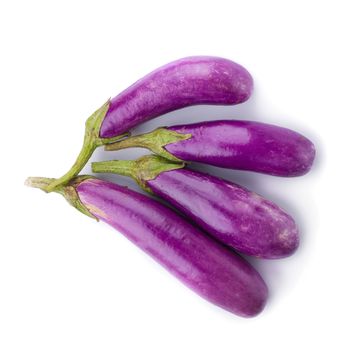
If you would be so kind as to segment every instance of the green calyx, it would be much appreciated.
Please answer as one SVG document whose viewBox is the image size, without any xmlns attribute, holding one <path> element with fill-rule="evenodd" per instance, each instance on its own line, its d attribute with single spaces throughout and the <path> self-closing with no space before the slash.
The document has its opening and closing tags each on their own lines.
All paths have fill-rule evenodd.
<svg viewBox="0 0 350 350">
<path fill-rule="evenodd" d="M 147 155 L 135 160 L 119 160 L 99 162 L 92 162 L 92 171 L 96 173 L 112 173 L 130 177 L 134 179 L 139 185 L 142 188 L 146 191 L 152 193 L 151 189 L 147 186 L 147 181 L 155 179 L 160 173 L 182 168 L 186 165 L 183 163 L 175 163 L 156 155 Z"/>
<path fill-rule="evenodd" d="M 86 120 L 85 127 L 85 132 L 83 145 L 81 150 L 75 162 L 71 168 L 66 174 L 61 177 L 57 179 L 50 179 L 52 180 L 45 190 L 48 192 L 57 191 L 56 189 L 63 185 L 67 184 L 72 178 L 76 177 L 85 165 L 97 147 L 111 143 L 113 143 L 122 138 L 129 135 L 128 133 L 124 134 L 111 138 L 100 138 L 99 134 L 102 123 L 108 111 L 110 104 L 110 100 L 108 100 Z"/>
<path fill-rule="evenodd" d="M 93 215 L 80 200 L 80 199 L 76 190 L 77 185 L 79 185 L 83 180 L 94 178 L 93 176 L 82 175 L 84 176 L 78 176 L 72 179 L 68 184 L 56 186 L 53 191 L 60 194 L 64 196 L 67 201 L 74 207 L 81 212 L 86 215 L 97 220 L 98 222 L 98 218 Z M 35 177 L 29 177 L 25 182 L 26 185 L 31 187 L 38 188 L 46 192 L 48 187 L 57 180 L 53 178 Z"/>
<path fill-rule="evenodd" d="M 170 130 L 164 127 L 162 127 L 152 131 L 152 132 L 134 136 L 128 138 L 105 146 L 105 150 L 110 151 L 119 150 L 132 147 L 139 147 L 148 149 L 154 153 L 167 159 L 174 162 L 182 162 L 182 160 L 169 153 L 165 148 L 166 145 L 191 138 L 193 136 L 190 134 L 182 134 L 175 131 Z"/>
</svg>

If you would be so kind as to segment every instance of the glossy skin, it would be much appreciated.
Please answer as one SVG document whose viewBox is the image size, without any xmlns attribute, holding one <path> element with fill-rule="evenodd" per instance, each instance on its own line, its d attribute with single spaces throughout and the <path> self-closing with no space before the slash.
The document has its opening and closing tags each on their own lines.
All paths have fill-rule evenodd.
<svg viewBox="0 0 350 350">
<path fill-rule="evenodd" d="M 229 60 L 217 57 L 196 56 L 181 59 L 170 63 L 157 69 L 136 82 L 120 94 L 112 99 L 108 111 L 100 128 L 100 137 L 105 138 L 113 137 L 128 131 L 134 126 L 168 112 L 191 105 L 202 104 L 210 104 L 227 105 L 241 103 L 249 98 L 253 87 L 252 77 L 243 67 Z"/>
<path fill-rule="evenodd" d="M 303 175 L 309 171 L 315 157 L 315 148 L 311 141 L 298 133 L 288 129 L 272 125 L 249 121 L 223 120 L 221 121 L 212 121 L 186 125 L 172 126 L 167 129 L 184 134 L 192 134 L 191 138 L 166 145 L 165 149 L 173 155 L 182 160 L 200 162 L 224 168 L 246 170 L 287 177 Z"/>
<path fill-rule="evenodd" d="M 114 227 L 145 252 L 151 256 L 185 284 L 197 293 L 209 301 L 227 310 L 242 316 L 255 316 L 263 309 L 268 294 L 266 285 L 258 273 L 241 257 L 215 241 L 190 224 L 176 213 L 152 199 L 119 185 L 95 179 L 88 179 L 80 183 L 76 188 L 79 198 L 92 214 Z"/>
<path fill-rule="evenodd" d="M 275 204 L 248 190 L 230 182 L 210 175 L 186 169 L 178 169 L 160 173 L 155 179 L 147 181 L 148 187 L 157 195 L 167 201 L 191 219 L 200 227 L 225 244 L 232 247 L 238 251 L 246 254 L 269 259 L 280 258 L 291 255 L 297 247 L 299 242 L 298 230 L 293 219 Z"/>
</svg>

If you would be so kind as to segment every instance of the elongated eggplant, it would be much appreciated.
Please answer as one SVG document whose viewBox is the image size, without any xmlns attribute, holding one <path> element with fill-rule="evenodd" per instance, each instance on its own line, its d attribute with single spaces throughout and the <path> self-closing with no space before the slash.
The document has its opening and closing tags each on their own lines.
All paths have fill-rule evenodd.
<svg viewBox="0 0 350 350">
<path fill-rule="evenodd" d="M 222 120 L 218 121 L 210 121 L 193 124 L 159 128 L 150 133 L 133 136 L 105 147 L 106 150 L 117 150 L 129 147 L 144 147 L 159 155 L 173 161 L 199 162 L 225 168 L 253 171 L 273 175 L 290 177 L 303 175 L 309 171 L 315 158 L 315 149 L 313 143 L 305 137 L 295 131 L 277 126 L 252 121 L 230 120 Z"/>
<path fill-rule="evenodd" d="M 116 184 L 90 177 L 82 176 L 74 179 L 68 185 L 57 187 L 56 191 L 64 195 L 70 203 L 84 213 L 102 220 L 115 228 L 136 245 L 152 257 L 191 289 L 207 300 L 225 309 L 238 315 L 248 317 L 257 315 L 264 307 L 268 293 L 266 285 L 258 273 L 240 256 L 214 240 L 193 226 L 173 211 L 153 199 Z M 45 190 L 54 179 L 38 178 L 29 178 L 26 184 Z"/>
<path fill-rule="evenodd" d="M 217 57 L 197 56 L 178 60 L 161 67 L 142 78 L 114 98 L 108 101 L 87 120 L 83 147 L 73 167 L 64 175 L 49 185 L 46 191 L 52 191 L 57 186 L 66 183 L 80 172 L 94 151 L 99 146 L 109 144 L 123 137 L 134 126 L 168 112 L 191 105 L 202 104 L 232 105 L 243 102 L 249 98 L 253 87 L 253 82 L 249 73 L 241 66 L 229 60 Z"/>
<path fill-rule="evenodd" d="M 272 259 L 285 257 L 291 255 L 297 248 L 299 241 L 298 230 L 293 218 L 275 204 L 252 192 L 238 185 L 211 175 L 184 168 L 184 164 L 173 163 L 159 156 L 149 155 L 134 161 L 127 160 L 99 162 L 92 163 L 92 171 L 97 172 L 110 172 L 132 177 L 143 189 L 164 199 L 184 214 L 199 226 L 218 240 L 240 252 L 258 257 Z"/>
</svg>

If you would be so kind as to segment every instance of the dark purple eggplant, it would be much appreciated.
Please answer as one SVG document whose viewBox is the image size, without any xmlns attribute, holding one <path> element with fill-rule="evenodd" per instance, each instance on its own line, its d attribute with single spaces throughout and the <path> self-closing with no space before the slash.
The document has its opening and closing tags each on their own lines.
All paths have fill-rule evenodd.
<svg viewBox="0 0 350 350">
<path fill-rule="evenodd" d="M 58 187 L 55 191 L 62 193 L 72 205 L 89 216 L 93 216 L 111 225 L 158 262 L 195 292 L 212 303 L 238 315 L 248 317 L 257 315 L 264 307 L 268 294 L 267 287 L 257 271 L 240 256 L 211 238 L 193 226 L 175 212 L 152 199 L 122 186 L 90 177 L 84 176 L 76 178 L 66 185 Z M 29 178 L 26 184 L 45 190 L 54 179 L 38 178 Z M 142 287 L 139 294 L 142 298 Z"/>
<path fill-rule="evenodd" d="M 184 168 L 184 164 L 173 163 L 159 156 L 149 155 L 135 161 L 125 160 L 100 162 L 92 163 L 92 171 L 97 172 L 109 172 L 133 177 L 143 189 L 164 199 L 184 214 L 199 226 L 218 240 L 240 252 L 262 258 L 272 259 L 285 257 L 290 255 L 298 248 L 299 238 L 298 229 L 292 217 L 272 202 L 238 185 L 211 175 Z"/>
<path fill-rule="evenodd" d="M 159 128 L 147 134 L 133 136 L 105 147 L 106 150 L 117 150 L 130 147 L 144 147 L 159 155 L 173 161 L 199 162 L 225 168 L 254 171 L 274 175 L 290 177 L 303 175 L 309 171 L 315 158 L 315 149 L 313 143 L 305 137 L 294 131 L 273 125 L 250 121 L 230 120 L 221 120 L 217 121 L 210 121 L 193 124 Z"/>
</svg>

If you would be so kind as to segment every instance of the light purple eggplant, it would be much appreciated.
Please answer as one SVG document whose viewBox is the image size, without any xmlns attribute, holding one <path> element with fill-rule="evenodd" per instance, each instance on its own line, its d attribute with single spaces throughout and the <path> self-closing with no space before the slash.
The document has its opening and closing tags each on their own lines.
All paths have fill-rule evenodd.
<svg viewBox="0 0 350 350">
<path fill-rule="evenodd" d="M 230 60 L 218 57 L 200 56 L 195 56 L 177 60 L 159 68 L 139 80 L 117 96 L 108 101 L 87 120 L 84 142 L 81 152 L 72 168 L 64 175 L 52 183 L 46 190 L 50 192 L 57 186 L 66 183 L 79 173 L 97 147 L 111 143 L 124 137 L 129 130 L 139 124 L 168 112 L 191 105 L 205 104 L 226 105 L 232 105 L 244 102 L 249 98 L 253 87 L 252 78 L 246 69 Z"/>
<path fill-rule="evenodd" d="M 299 240 L 298 230 L 293 218 L 275 204 L 252 192 L 238 185 L 211 175 L 184 168 L 184 164 L 173 163 L 161 157 L 153 155 L 147 155 L 135 161 L 126 160 L 100 162 L 92 163 L 92 171 L 97 172 L 109 172 L 129 176 L 135 179 L 140 186 L 147 191 L 160 197 L 168 202 L 216 239 L 242 253 L 262 258 L 273 259 L 286 257 L 292 254 L 298 246 Z"/>
<path fill-rule="evenodd" d="M 273 175 L 289 177 L 303 175 L 309 171 L 315 158 L 315 149 L 313 143 L 301 134 L 286 128 L 252 121 L 232 120 L 220 120 L 218 121 L 210 121 L 193 124 L 159 128 L 147 134 L 133 136 L 105 147 L 106 150 L 117 150 L 130 147 L 144 147 L 159 155 L 173 161 L 199 162 L 225 168 L 253 171 Z"/>
<path fill-rule="evenodd" d="M 198 294 L 212 303 L 238 315 L 246 317 L 254 316 L 261 312 L 264 307 L 268 293 L 266 285 L 256 270 L 240 256 L 211 238 L 193 226 L 175 212 L 152 199 L 122 186 L 90 177 L 83 176 L 75 178 L 68 185 L 59 187 L 55 190 L 64 195 L 72 205 L 88 215 L 93 216 L 111 225 L 167 269 L 171 273 Z M 28 178 L 27 185 L 44 189 L 55 179 L 37 178 Z"/>
</svg>

